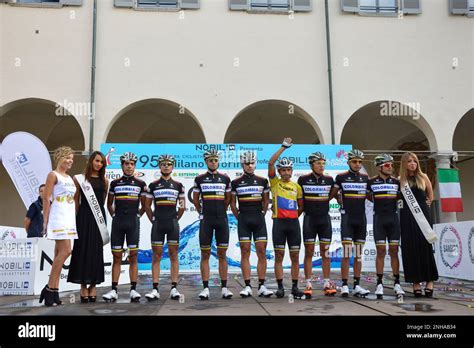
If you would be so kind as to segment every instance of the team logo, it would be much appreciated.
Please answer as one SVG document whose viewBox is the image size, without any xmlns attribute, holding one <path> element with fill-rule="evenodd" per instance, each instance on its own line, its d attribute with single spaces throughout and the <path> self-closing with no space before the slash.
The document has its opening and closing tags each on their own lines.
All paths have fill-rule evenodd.
<svg viewBox="0 0 474 348">
<path fill-rule="evenodd" d="M 111 147 L 107 152 L 105 156 L 107 164 L 109 167 L 112 163 L 111 158 L 112 153 L 116 150 L 115 149 L 114 147 Z"/>
<path fill-rule="evenodd" d="M 443 264 L 451 269 L 457 268 L 460 264 L 462 259 L 462 244 L 460 236 L 458 232 L 454 227 L 450 225 L 443 228 L 440 236 L 439 249 Z"/>
<path fill-rule="evenodd" d="M 16 235 L 13 230 L 6 230 L 3 234 L 1 238 L 1 240 L 12 239 L 16 239 Z"/>
<path fill-rule="evenodd" d="M 347 158 L 347 156 L 344 150 L 342 149 L 336 152 L 336 157 L 339 159 Z"/>
</svg>

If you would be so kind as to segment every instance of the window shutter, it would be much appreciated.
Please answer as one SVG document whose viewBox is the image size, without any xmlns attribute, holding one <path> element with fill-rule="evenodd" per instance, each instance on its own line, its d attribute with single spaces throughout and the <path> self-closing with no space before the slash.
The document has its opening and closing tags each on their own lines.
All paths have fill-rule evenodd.
<svg viewBox="0 0 474 348">
<path fill-rule="evenodd" d="M 180 4 L 180 8 L 185 9 L 199 9 L 200 7 L 200 1 L 198 0 L 181 0 Z"/>
<path fill-rule="evenodd" d="M 312 10 L 311 1 L 312 0 L 293 0 L 293 5 L 292 9 L 295 11 L 301 11 L 308 12 Z"/>
<path fill-rule="evenodd" d="M 420 14 L 421 12 L 421 0 L 402 0 L 402 10 L 404 14 Z"/>
<path fill-rule="evenodd" d="M 81 6 L 83 4 L 83 0 L 60 0 L 60 4 L 64 5 L 73 6 Z"/>
<path fill-rule="evenodd" d="M 467 0 L 449 0 L 449 5 L 450 13 L 453 14 L 467 14 L 469 11 L 469 1 Z"/>
<path fill-rule="evenodd" d="M 341 5 L 342 11 L 347 12 L 359 13 L 359 0 L 341 0 Z"/>
<path fill-rule="evenodd" d="M 232 10 L 247 10 L 248 8 L 248 0 L 229 0 L 229 8 Z"/>
<path fill-rule="evenodd" d="M 114 5 L 115 7 L 128 8 L 133 8 L 135 5 L 135 1 L 133 0 L 114 0 Z"/>
</svg>

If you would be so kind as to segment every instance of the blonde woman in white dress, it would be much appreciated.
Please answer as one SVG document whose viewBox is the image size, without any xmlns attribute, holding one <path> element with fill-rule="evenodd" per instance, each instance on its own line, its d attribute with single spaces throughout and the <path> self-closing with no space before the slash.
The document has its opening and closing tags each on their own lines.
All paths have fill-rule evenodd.
<svg viewBox="0 0 474 348">
<path fill-rule="evenodd" d="M 56 169 L 48 174 L 46 181 L 43 203 L 44 228 L 47 238 L 56 241 L 54 258 L 48 283 L 42 291 L 40 298 L 40 304 L 44 299 L 46 306 L 60 305 L 62 303 L 59 298 L 59 282 L 61 270 L 66 260 L 71 255 L 71 239 L 78 239 L 76 228 L 76 213 L 74 195 L 77 190 L 72 178 L 66 173 L 71 169 L 74 158 L 73 150 L 69 147 L 64 146 L 57 149 L 54 154 L 54 158 Z"/>
</svg>

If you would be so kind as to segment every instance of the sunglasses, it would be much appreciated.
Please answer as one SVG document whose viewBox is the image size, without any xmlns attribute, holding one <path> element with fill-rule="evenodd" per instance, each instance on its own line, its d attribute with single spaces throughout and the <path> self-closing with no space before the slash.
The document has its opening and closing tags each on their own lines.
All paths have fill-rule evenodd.
<svg viewBox="0 0 474 348">
<path fill-rule="evenodd" d="M 393 166 L 393 164 L 391 163 L 384 163 L 383 166 L 385 168 L 392 168 Z"/>
<path fill-rule="evenodd" d="M 162 162 L 164 163 L 159 164 L 164 167 L 167 166 L 171 166 L 174 164 L 170 162 Z"/>
<path fill-rule="evenodd" d="M 247 162 L 245 163 L 243 164 L 248 166 L 249 165 L 253 165 L 256 163 L 254 162 Z"/>
<path fill-rule="evenodd" d="M 362 160 L 351 160 L 350 163 L 358 164 L 362 164 Z"/>
<path fill-rule="evenodd" d="M 218 161 L 218 159 L 209 159 L 208 162 L 215 163 L 219 162 Z"/>
</svg>

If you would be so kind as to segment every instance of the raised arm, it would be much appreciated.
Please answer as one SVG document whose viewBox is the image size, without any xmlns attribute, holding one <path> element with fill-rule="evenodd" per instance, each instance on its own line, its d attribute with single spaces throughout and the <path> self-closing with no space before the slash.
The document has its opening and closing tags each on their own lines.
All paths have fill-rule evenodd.
<svg viewBox="0 0 474 348">
<path fill-rule="evenodd" d="M 276 173 L 275 168 L 275 164 L 278 159 L 283 152 L 288 148 L 292 146 L 292 139 L 290 138 L 285 138 L 281 146 L 271 157 L 268 163 L 268 175 L 271 179 L 272 178 L 274 177 Z"/>
</svg>

